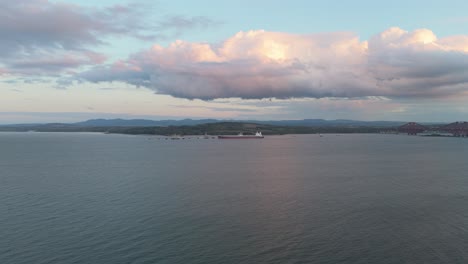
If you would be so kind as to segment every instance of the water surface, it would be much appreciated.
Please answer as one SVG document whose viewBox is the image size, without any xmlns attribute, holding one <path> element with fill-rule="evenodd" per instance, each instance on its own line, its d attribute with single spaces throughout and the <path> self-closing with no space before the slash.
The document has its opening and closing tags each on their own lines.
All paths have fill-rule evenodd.
<svg viewBox="0 0 468 264">
<path fill-rule="evenodd" d="M 392 135 L 306 135 L 271 136 L 261 140 L 217 140 L 191 139 L 172 141 L 143 136 L 110 135 L 87 133 L 0 133 L 0 263 L 16 264 L 45 263 L 98 263 L 102 264 L 131 263 L 468 263 L 468 140 L 460 138 L 430 138 Z"/>
</svg>

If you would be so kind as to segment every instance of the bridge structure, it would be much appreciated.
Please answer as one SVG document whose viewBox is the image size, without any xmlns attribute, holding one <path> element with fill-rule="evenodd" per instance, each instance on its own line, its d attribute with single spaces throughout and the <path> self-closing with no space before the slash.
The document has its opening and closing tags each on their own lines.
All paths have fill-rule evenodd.
<svg viewBox="0 0 468 264">
<path fill-rule="evenodd" d="M 410 135 L 416 135 L 423 132 L 427 133 L 440 134 L 446 133 L 456 137 L 468 137 L 468 122 L 463 121 L 461 122 L 455 122 L 447 125 L 441 126 L 433 126 L 429 127 L 419 124 L 415 122 L 410 122 L 397 128 L 398 133 L 404 133 Z"/>
<path fill-rule="evenodd" d="M 445 132 L 451 133 L 453 136 L 460 137 L 468 137 L 468 122 L 456 122 L 449 124 L 442 127 L 439 129 Z"/>
<path fill-rule="evenodd" d="M 405 133 L 409 135 L 416 135 L 425 131 L 429 129 L 427 127 L 422 125 L 415 122 L 410 122 L 406 124 L 401 126 L 397 129 L 399 133 Z"/>
</svg>

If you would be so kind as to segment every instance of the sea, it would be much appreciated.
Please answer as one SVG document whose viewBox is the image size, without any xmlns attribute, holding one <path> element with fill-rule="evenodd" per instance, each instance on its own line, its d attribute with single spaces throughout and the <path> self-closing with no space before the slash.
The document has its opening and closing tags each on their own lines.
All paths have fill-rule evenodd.
<svg viewBox="0 0 468 264">
<path fill-rule="evenodd" d="M 468 263 L 468 138 L 423 137 L 399 135 L 361 134 L 287 135 L 248 140 L 225 140 L 190 137 L 173 141 L 159 136 L 139 136 L 90 133 L 16 133 L 0 132 L 0 264 L 57 264 L 218 263 L 389 263 Z"/>
</svg>

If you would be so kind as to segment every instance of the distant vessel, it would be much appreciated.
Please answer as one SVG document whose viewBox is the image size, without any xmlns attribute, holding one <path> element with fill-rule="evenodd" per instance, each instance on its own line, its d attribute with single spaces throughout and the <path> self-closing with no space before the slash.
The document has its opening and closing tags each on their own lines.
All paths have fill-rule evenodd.
<svg viewBox="0 0 468 264">
<path fill-rule="evenodd" d="M 169 137 L 170 140 L 178 140 L 183 139 L 185 138 L 179 135 L 176 134 Z"/>
<path fill-rule="evenodd" d="M 263 139 L 264 137 L 261 132 L 256 132 L 255 135 L 244 135 L 241 133 L 237 134 L 239 135 L 223 136 L 218 136 L 219 139 Z"/>
</svg>

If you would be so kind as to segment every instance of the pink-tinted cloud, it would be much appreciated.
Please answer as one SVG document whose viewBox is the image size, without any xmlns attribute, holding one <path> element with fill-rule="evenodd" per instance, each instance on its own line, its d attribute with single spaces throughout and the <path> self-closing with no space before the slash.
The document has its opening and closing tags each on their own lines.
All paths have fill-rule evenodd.
<svg viewBox="0 0 468 264">
<path fill-rule="evenodd" d="M 8 74 L 8 70 L 3 68 L 0 68 L 0 76 Z"/>
<path fill-rule="evenodd" d="M 60 73 L 67 71 L 73 71 L 83 65 L 98 65 L 104 63 L 106 57 L 101 54 L 89 51 L 83 51 L 79 52 L 71 51 L 66 52 L 50 52 L 36 53 L 33 58 L 22 57 L 22 58 L 9 59 L 5 60 L 8 64 L 10 73 L 18 75 L 42 75 L 46 74 L 49 76 L 60 76 Z"/>
<path fill-rule="evenodd" d="M 26 74 L 48 74 L 48 68 L 53 68 L 56 73 L 67 70 L 72 66 L 76 68 L 87 65 L 94 65 L 102 63 L 102 55 L 91 52 L 98 45 L 107 45 L 105 38 L 110 36 L 131 37 L 146 40 L 152 40 L 176 35 L 190 29 L 209 25 L 212 21 L 207 18 L 198 17 L 169 16 L 153 23 L 149 17 L 153 15 L 143 6 L 137 4 L 117 5 L 100 8 L 91 8 L 79 5 L 53 1 L 41 0 L 0 0 L 1 7 L 0 12 L 0 54 L 1 58 L 0 67 L 11 68 L 10 72 Z M 44 62 L 45 71 L 41 73 L 36 66 Z M 55 58 L 48 59 L 44 58 L 44 54 Z M 61 60 L 61 56 L 68 57 Z M 29 71 L 28 66 L 32 66 Z M 17 68 L 21 68 L 20 72 Z"/>
<path fill-rule="evenodd" d="M 258 31 L 240 32 L 220 44 L 194 43 L 177 41 L 166 47 L 155 45 L 150 49 L 133 55 L 128 59 L 110 67 L 102 67 L 80 74 L 81 78 L 94 82 L 109 81 L 122 81 L 154 89 L 157 93 L 168 94 L 176 97 L 209 99 L 236 97 L 244 98 L 343 97 L 383 96 L 392 97 L 435 97 L 455 95 L 468 90 L 468 36 L 456 36 L 438 39 L 432 31 L 423 29 L 410 32 L 397 28 L 390 28 L 366 41 L 362 41 L 353 33 L 343 32 L 303 35 L 274 32 Z"/>
</svg>

